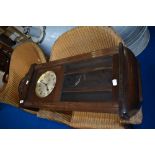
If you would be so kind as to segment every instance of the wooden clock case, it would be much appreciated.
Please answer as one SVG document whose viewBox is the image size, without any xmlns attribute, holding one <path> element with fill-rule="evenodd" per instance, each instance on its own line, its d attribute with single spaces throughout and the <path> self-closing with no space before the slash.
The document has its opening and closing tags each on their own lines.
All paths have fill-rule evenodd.
<svg viewBox="0 0 155 155">
<path fill-rule="evenodd" d="M 36 110 L 43 109 L 47 109 L 53 111 L 78 111 L 97 112 L 114 113 L 118 113 L 122 119 L 128 119 L 138 111 L 140 107 L 140 103 L 142 99 L 141 90 L 140 74 L 138 62 L 133 54 L 129 49 L 125 47 L 120 43 L 118 47 L 103 49 L 89 53 L 84 54 L 42 64 L 33 64 L 27 74 L 20 83 L 19 87 L 20 107 L 25 108 Z M 36 95 L 35 90 L 36 84 L 39 77 L 47 71 L 54 71 L 56 75 L 57 79 L 56 85 L 52 92 L 48 96 L 44 98 L 40 98 Z"/>
</svg>

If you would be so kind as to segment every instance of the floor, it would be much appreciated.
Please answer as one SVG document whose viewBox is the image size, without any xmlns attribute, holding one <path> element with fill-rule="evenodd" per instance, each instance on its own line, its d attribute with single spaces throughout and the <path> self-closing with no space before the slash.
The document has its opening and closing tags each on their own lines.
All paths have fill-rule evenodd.
<svg viewBox="0 0 155 155">
<path fill-rule="evenodd" d="M 15 108 L 15 107 L 9 105 L 3 104 L 5 103 L 0 103 L 0 128 L 3 129 L 22 129 L 58 129 L 60 128 L 65 129 L 69 129 L 70 127 L 64 124 L 53 121 L 45 120 L 47 119 L 38 118 L 36 115 L 25 112 L 23 110 Z"/>
<path fill-rule="evenodd" d="M 149 27 L 150 33 L 150 41 L 147 47 L 138 57 L 138 59 L 141 65 L 142 82 L 143 96 L 143 121 L 141 125 L 133 125 L 133 128 L 144 128 L 142 129 L 149 128 L 155 128 L 155 77 L 155 27 Z M 57 123 L 57 122 L 39 118 L 36 116 L 32 114 L 27 113 L 21 110 L 6 104 L 2 103 L 0 103 L 0 128 L 15 128 L 20 129 L 24 128 L 39 129 L 43 128 L 52 129 L 66 129 L 70 128 L 70 127 L 61 123 Z"/>
</svg>

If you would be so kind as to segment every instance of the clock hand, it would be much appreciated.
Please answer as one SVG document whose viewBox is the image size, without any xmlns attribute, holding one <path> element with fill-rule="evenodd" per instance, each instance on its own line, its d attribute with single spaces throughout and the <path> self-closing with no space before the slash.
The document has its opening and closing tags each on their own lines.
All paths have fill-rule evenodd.
<svg viewBox="0 0 155 155">
<path fill-rule="evenodd" d="M 40 82 L 47 86 L 47 83 L 45 83 L 41 81 Z"/>
<path fill-rule="evenodd" d="M 39 82 L 43 83 L 46 87 L 47 89 L 45 90 L 49 91 L 48 84 L 41 81 Z"/>
</svg>

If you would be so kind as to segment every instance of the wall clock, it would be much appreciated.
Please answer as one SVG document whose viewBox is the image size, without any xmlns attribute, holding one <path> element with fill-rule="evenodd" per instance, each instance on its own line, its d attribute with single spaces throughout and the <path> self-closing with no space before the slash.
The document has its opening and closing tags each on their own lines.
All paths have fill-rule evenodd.
<svg viewBox="0 0 155 155">
<path fill-rule="evenodd" d="M 117 113 L 124 119 L 128 119 L 138 111 L 140 107 L 140 103 L 142 99 L 139 66 L 136 58 L 131 51 L 120 43 L 118 47 L 103 49 L 89 53 L 84 54 L 42 64 L 33 64 L 30 69 L 26 76 L 21 80 L 19 87 L 20 107 L 25 108 L 36 110 L 42 109 L 46 109 L 56 111 L 79 111 L 96 112 Z"/>
</svg>

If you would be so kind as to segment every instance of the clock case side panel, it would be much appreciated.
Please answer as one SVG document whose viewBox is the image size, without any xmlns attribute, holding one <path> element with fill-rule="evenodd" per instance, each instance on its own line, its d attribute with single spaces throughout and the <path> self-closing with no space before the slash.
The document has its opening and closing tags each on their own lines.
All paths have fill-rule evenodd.
<svg viewBox="0 0 155 155">
<path fill-rule="evenodd" d="M 22 80 L 20 81 L 18 89 L 20 101 L 19 100 L 20 104 L 19 106 L 22 106 L 25 101 L 27 100 L 27 96 L 29 91 L 29 87 L 32 81 L 32 79 L 34 72 L 36 64 L 32 64 L 28 72 Z"/>
<path fill-rule="evenodd" d="M 119 111 L 120 117 L 127 119 L 128 119 L 132 116 L 137 113 L 141 106 L 142 96 L 140 72 L 140 68 L 137 60 L 132 51 L 120 44 L 119 47 Z"/>
</svg>

